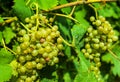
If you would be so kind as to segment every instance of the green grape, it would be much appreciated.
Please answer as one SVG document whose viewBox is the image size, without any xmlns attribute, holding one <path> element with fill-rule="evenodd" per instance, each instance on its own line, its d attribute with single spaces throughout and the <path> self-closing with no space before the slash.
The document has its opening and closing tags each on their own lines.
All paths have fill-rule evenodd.
<svg viewBox="0 0 120 82">
<path fill-rule="evenodd" d="M 61 44 L 57 44 L 57 48 L 60 50 L 64 49 L 63 48 L 63 45 Z"/>
<path fill-rule="evenodd" d="M 32 52 L 32 56 L 37 56 L 38 54 L 38 50 L 33 50 Z"/>
<path fill-rule="evenodd" d="M 41 59 L 37 58 L 35 60 L 36 63 L 40 62 L 40 60 Z"/>
<path fill-rule="evenodd" d="M 56 57 L 54 57 L 53 60 L 54 63 L 58 63 L 59 61 L 60 60 Z"/>
<path fill-rule="evenodd" d="M 104 47 L 105 43 L 104 45 L 104 42 L 101 42 L 99 43 L 99 47 L 102 47 L 100 48 Z"/>
<path fill-rule="evenodd" d="M 49 28 L 46 28 L 46 32 L 48 33 L 48 35 L 53 31 Z"/>
<path fill-rule="evenodd" d="M 40 62 L 41 64 L 45 64 L 46 62 L 44 58 L 40 58 Z"/>
<path fill-rule="evenodd" d="M 100 61 L 99 63 L 98 61 L 96 64 L 96 67 L 100 67 L 101 65 Z"/>
<path fill-rule="evenodd" d="M 99 20 L 102 22 L 105 22 L 105 18 L 103 16 L 99 16 Z"/>
<path fill-rule="evenodd" d="M 60 44 L 63 42 L 62 38 L 60 37 L 58 38 L 57 39 L 57 43 Z"/>
<path fill-rule="evenodd" d="M 91 33 L 93 31 L 93 27 L 91 25 L 87 30 L 88 33 Z"/>
<path fill-rule="evenodd" d="M 54 50 L 51 52 L 52 56 L 57 56 L 58 55 L 58 51 L 56 50 Z"/>
<path fill-rule="evenodd" d="M 95 58 L 91 55 L 89 55 L 89 59 L 93 60 L 91 59 Z"/>
<path fill-rule="evenodd" d="M 99 49 L 99 44 L 95 44 L 97 43 L 93 44 L 93 48 L 95 49 Z"/>
<path fill-rule="evenodd" d="M 87 51 L 88 53 L 92 53 L 92 49 L 90 48 L 88 48 Z"/>
<path fill-rule="evenodd" d="M 89 58 L 89 53 L 87 52 L 84 54 L 86 58 Z"/>
<path fill-rule="evenodd" d="M 89 49 L 90 48 L 90 44 L 88 42 L 85 46 L 86 49 Z"/>
<path fill-rule="evenodd" d="M 92 38 L 94 37 L 93 33 L 89 33 L 89 37 Z"/>
<path fill-rule="evenodd" d="M 113 41 L 117 41 L 118 39 L 118 37 L 117 36 L 113 36 L 112 39 Z"/>
<path fill-rule="evenodd" d="M 86 53 L 86 49 L 84 49 L 80 50 L 84 53 Z"/>
<path fill-rule="evenodd" d="M 112 39 L 107 39 L 108 44 L 109 43 L 112 43 Z"/>
<path fill-rule="evenodd" d="M 40 43 L 37 43 L 36 46 L 37 49 L 40 49 L 42 47 Z"/>
<path fill-rule="evenodd" d="M 54 37 L 59 37 L 60 36 L 60 32 L 58 31 L 56 31 L 55 34 L 56 36 Z"/>
<path fill-rule="evenodd" d="M 95 55 L 96 57 L 100 57 L 100 53 L 96 53 Z"/>
<path fill-rule="evenodd" d="M 90 19 L 91 22 L 95 21 L 95 17 L 93 16 L 91 16 Z"/>
<path fill-rule="evenodd" d="M 26 34 L 26 30 L 25 29 L 21 29 L 18 34 L 22 36 Z"/>
<path fill-rule="evenodd" d="M 86 37 L 85 40 L 85 42 L 89 42 L 90 40 L 90 38 Z"/>
<path fill-rule="evenodd" d="M 50 36 L 53 38 L 57 37 L 56 36 L 56 33 L 55 32 L 51 32 Z"/>
<path fill-rule="evenodd" d="M 55 32 L 58 30 L 58 26 L 56 25 L 55 24 L 52 28 L 52 31 Z"/>
<path fill-rule="evenodd" d="M 98 33 L 98 31 L 97 30 L 93 30 L 92 33 L 93 35 L 97 35 Z"/>
<path fill-rule="evenodd" d="M 50 51 L 51 53 L 52 49 L 49 45 L 45 47 L 45 51 L 49 53 Z"/>
<path fill-rule="evenodd" d="M 36 65 L 36 68 L 40 70 L 41 69 L 43 68 L 43 64 L 39 63 Z"/>
<path fill-rule="evenodd" d="M 94 58 L 94 61 L 97 62 L 95 63 L 100 62 L 100 58 L 99 57 L 95 57 L 97 58 Z"/>
<path fill-rule="evenodd" d="M 33 68 L 35 68 L 37 64 L 35 61 L 32 61 Z"/>
<path fill-rule="evenodd" d="M 24 42 L 26 42 L 30 40 L 30 38 L 28 34 L 24 34 L 23 37 Z"/>
<path fill-rule="evenodd" d="M 97 25 L 95 26 L 100 26 L 101 25 L 101 21 L 100 20 L 96 20 L 95 24 Z"/>
<path fill-rule="evenodd" d="M 32 69 L 33 67 L 33 63 L 29 61 L 28 63 L 27 61 L 25 65 L 27 69 Z"/>
<path fill-rule="evenodd" d="M 31 77 L 33 81 L 34 79 L 34 82 L 37 78 L 37 76 L 36 75 L 32 75 Z"/>
<path fill-rule="evenodd" d="M 41 47 L 42 48 L 39 48 L 38 52 L 39 54 L 43 54 L 45 51 L 45 49 Z"/>
<path fill-rule="evenodd" d="M 99 43 L 100 42 L 98 38 L 94 38 L 91 40 L 95 43 Z"/>
<path fill-rule="evenodd" d="M 25 81 L 26 82 L 33 82 L 32 78 L 31 77 L 27 77 Z"/>
<path fill-rule="evenodd" d="M 31 60 L 32 58 L 32 56 L 31 55 L 27 55 L 25 56 L 26 60 Z"/>
<path fill-rule="evenodd" d="M 19 46 L 17 46 L 16 51 L 17 54 L 21 54 L 21 47 Z"/>
<path fill-rule="evenodd" d="M 23 63 L 24 62 L 26 61 L 24 56 L 20 56 L 19 58 L 19 62 Z"/>
<path fill-rule="evenodd" d="M 42 35 L 41 31 L 37 31 L 35 34 L 35 36 L 38 40 L 39 39 L 43 36 Z"/>
<path fill-rule="evenodd" d="M 27 18 L 25 18 L 25 22 L 28 23 L 30 22 L 30 20 L 27 16 Z"/>
<path fill-rule="evenodd" d="M 49 34 L 46 38 L 46 41 L 50 42 L 52 39 L 52 38 Z"/>
<path fill-rule="evenodd" d="M 48 57 L 48 53 L 46 52 L 45 51 L 42 55 L 44 59 L 45 58 Z"/>
<path fill-rule="evenodd" d="M 25 66 L 21 66 L 20 69 L 20 70 L 21 73 L 25 73 L 26 71 L 26 67 Z"/>
</svg>

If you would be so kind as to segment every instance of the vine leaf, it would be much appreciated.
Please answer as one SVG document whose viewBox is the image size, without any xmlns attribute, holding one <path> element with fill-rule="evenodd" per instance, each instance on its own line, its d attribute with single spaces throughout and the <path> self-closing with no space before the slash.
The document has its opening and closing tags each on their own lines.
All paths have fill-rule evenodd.
<svg viewBox="0 0 120 82">
<path fill-rule="evenodd" d="M 11 28 L 7 27 L 6 26 L 4 32 L 3 30 L 3 35 L 5 39 L 6 44 L 9 44 L 12 38 L 13 39 L 15 37 L 15 33 L 13 32 Z"/>
<path fill-rule="evenodd" d="M 28 6 L 26 6 L 26 4 L 24 0 L 14 0 L 15 3 L 14 4 L 13 9 L 14 13 L 18 16 L 16 17 L 20 18 L 23 22 L 26 17 L 30 17 L 32 14 L 32 12 Z"/>
<path fill-rule="evenodd" d="M 67 8 L 62 8 L 61 11 L 66 14 L 69 14 L 71 12 L 71 8 L 69 7 L 65 7 Z M 61 4 L 65 4 L 69 2 L 66 0 L 60 0 L 59 3 Z"/>
<path fill-rule="evenodd" d="M 1 16 L 0 19 L 0 23 L 4 22 L 3 18 Z"/>
<path fill-rule="evenodd" d="M 45 78 L 44 78 L 39 82 L 53 82 L 53 80 Z"/>
<path fill-rule="evenodd" d="M 81 24 L 76 24 L 76 26 L 75 24 L 71 30 L 72 34 L 72 36 L 74 41 L 74 45 L 78 48 L 80 49 L 83 45 L 81 45 L 80 40 L 82 43 L 82 40 L 81 40 L 84 35 L 86 31 L 86 27 L 85 27 Z M 84 44 L 84 43 L 83 42 L 83 44 Z"/>
<path fill-rule="evenodd" d="M 10 77 L 11 79 L 12 74 L 12 70 L 11 66 L 7 65 L 9 64 L 4 65 L 6 64 L 2 65 L 0 63 L 0 82 L 4 82 L 9 81 Z"/>
<path fill-rule="evenodd" d="M 10 52 L 3 48 L 0 50 L 0 64 L 8 64 L 12 61 L 13 57 L 13 56 Z"/>
<path fill-rule="evenodd" d="M 85 18 L 85 17 L 87 13 L 85 9 L 81 9 L 83 10 L 79 10 L 78 12 L 75 12 L 75 19 L 79 21 L 80 23 L 86 27 L 90 26 L 89 25 L 89 23 Z"/>
<path fill-rule="evenodd" d="M 68 72 L 66 73 L 65 73 L 63 77 L 64 81 L 65 82 L 72 82 L 69 72 Z"/>
<path fill-rule="evenodd" d="M 44 10 L 48 10 L 56 6 L 57 6 L 58 2 L 57 0 L 38 0 L 39 8 Z"/>
<path fill-rule="evenodd" d="M 0 51 L 0 82 L 4 82 L 9 81 L 10 77 L 11 79 L 12 73 L 12 68 L 9 64 L 12 60 L 13 59 L 13 55 L 8 51 L 6 49 L 2 48 Z"/>
<path fill-rule="evenodd" d="M 109 53 L 106 53 L 103 57 L 102 55 L 102 60 L 108 63 L 114 64 L 113 65 L 111 69 L 111 71 L 112 71 L 114 75 L 116 75 L 120 76 L 120 69 L 119 71 L 120 65 L 120 61 L 118 60 Z M 112 51 L 113 53 L 114 51 L 115 55 L 117 55 L 120 59 L 120 50 L 119 52 L 120 48 L 120 45 L 119 47 L 118 45 L 114 47 Z"/>
<path fill-rule="evenodd" d="M 3 39 L 2 33 L 0 30 L 0 44 L 2 41 L 2 37 Z"/>
<path fill-rule="evenodd" d="M 74 80 L 74 82 L 97 82 L 97 81 L 93 73 L 92 72 L 88 73 L 87 72 L 84 72 L 77 74 Z"/>
</svg>

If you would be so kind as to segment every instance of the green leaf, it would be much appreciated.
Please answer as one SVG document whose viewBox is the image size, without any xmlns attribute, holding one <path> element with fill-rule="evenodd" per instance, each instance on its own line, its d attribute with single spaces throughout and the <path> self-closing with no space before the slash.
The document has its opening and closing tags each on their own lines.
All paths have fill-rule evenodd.
<svg viewBox="0 0 120 82">
<path fill-rule="evenodd" d="M 79 73 L 84 72 L 88 72 L 88 69 L 90 65 L 90 63 L 84 56 L 80 51 L 79 49 L 76 49 L 76 52 L 78 56 L 79 60 L 78 59 L 74 59 L 73 62 L 75 66 L 75 67 Z"/>
<path fill-rule="evenodd" d="M 4 82 L 9 81 L 10 77 L 11 79 L 12 74 L 12 70 L 11 66 L 7 65 L 8 64 L 2 65 L 0 63 L 0 82 Z"/>
<path fill-rule="evenodd" d="M 68 72 L 66 73 L 65 73 L 63 77 L 64 81 L 65 82 L 72 82 L 69 72 Z"/>
<path fill-rule="evenodd" d="M 3 36 L 1 30 L 0 32 L 0 44 L 2 41 Z"/>
<path fill-rule="evenodd" d="M 1 16 L 0 19 L 0 23 L 4 22 L 3 18 Z"/>
<path fill-rule="evenodd" d="M 13 57 L 13 56 L 10 52 L 3 48 L 0 50 L 0 64 L 8 64 L 12 61 Z"/>
<path fill-rule="evenodd" d="M 71 48 L 72 47 L 66 46 L 64 51 L 68 58 L 71 57 Z"/>
<path fill-rule="evenodd" d="M 83 10 L 79 10 L 78 12 L 75 12 L 75 19 L 79 21 L 80 23 L 81 24 L 85 26 L 86 27 L 90 26 L 89 25 L 89 23 L 85 18 L 85 17 L 87 13 L 85 9 L 81 9 Z"/>
<path fill-rule="evenodd" d="M 53 80 L 45 78 L 44 78 L 39 82 L 55 82 Z"/>
<path fill-rule="evenodd" d="M 44 10 L 48 10 L 56 6 L 57 6 L 58 2 L 57 0 L 38 0 L 39 8 Z"/>
<path fill-rule="evenodd" d="M 69 7 L 65 7 L 67 8 L 62 8 L 61 11 L 66 14 L 70 14 L 71 10 L 71 8 Z M 61 4 L 65 4 L 69 2 L 66 0 L 60 0 L 59 3 Z"/>
<path fill-rule="evenodd" d="M 4 32 L 3 30 L 3 35 L 5 39 L 6 44 L 9 44 L 12 38 L 13 39 L 15 36 L 15 34 L 12 30 L 12 28 L 6 27 L 5 28 Z"/>
<path fill-rule="evenodd" d="M 32 12 L 28 6 L 26 6 L 26 4 L 24 0 L 14 0 L 14 4 L 13 9 L 14 13 L 18 16 L 16 17 L 19 17 L 23 22 L 26 17 L 30 17 L 32 14 Z"/>
<path fill-rule="evenodd" d="M 81 24 L 77 24 L 73 26 L 71 30 L 72 36 L 76 47 L 80 49 L 82 46 L 81 47 L 80 42 L 86 31 L 86 27 L 85 27 Z"/>
<path fill-rule="evenodd" d="M 92 72 L 88 73 L 89 72 L 83 72 L 78 74 L 77 74 L 74 80 L 74 82 L 98 82 L 93 73 Z"/>
<path fill-rule="evenodd" d="M 120 76 L 120 69 L 119 71 L 120 65 L 120 61 L 114 57 L 114 56 L 109 53 L 106 53 L 103 57 L 102 55 L 102 60 L 106 62 L 109 62 L 114 65 L 111 67 L 111 71 L 112 71 L 114 75 L 116 75 Z M 114 53 L 115 53 L 116 56 L 120 58 L 120 50 L 119 52 L 120 48 L 120 45 L 119 47 L 118 45 L 114 47 L 112 51 Z"/>
</svg>

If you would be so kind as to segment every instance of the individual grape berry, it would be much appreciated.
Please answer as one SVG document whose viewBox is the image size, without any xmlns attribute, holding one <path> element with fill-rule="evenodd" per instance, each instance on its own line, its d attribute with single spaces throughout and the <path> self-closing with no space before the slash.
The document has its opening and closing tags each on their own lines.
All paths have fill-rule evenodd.
<svg viewBox="0 0 120 82">
<path fill-rule="evenodd" d="M 33 67 L 33 63 L 29 61 L 28 63 L 27 61 L 25 65 L 27 69 L 32 69 Z"/>
<path fill-rule="evenodd" d="M 39 63 L 36 65 L 37 70 L 38 69 L 42 69 L 43 68 L 43 64 Z"/>
<path fill-rule="evenodd" d="M 25 22 L 28 23 L 30 22 L 30 19 L 29 18 L 25 18 Z"/>
<path fill-rule="evenodd" d="M 95 21 L 95 17 L 93 16 L 91 16 L 90 19 L 91 22 Z"/>
<path fill-rule="evenodd" d="M 101 21 L 100 20 L 96 20 L 95 24 L 97 25 L 95 26 L 100 26 L 101 25 Z"/>
</svg>

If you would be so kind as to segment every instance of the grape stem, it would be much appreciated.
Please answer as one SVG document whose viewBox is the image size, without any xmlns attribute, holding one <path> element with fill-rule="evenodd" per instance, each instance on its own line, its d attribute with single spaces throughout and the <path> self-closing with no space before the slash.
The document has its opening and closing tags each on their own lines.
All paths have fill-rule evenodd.
<svg viewBox="0 0 120 82">
<path fill-rule="evenodd" d="M 12 50 L 5 45 L 5 42 L 3 38 L 2 39 L 2 43 L 4 48 L 12 53 L 16 55 L 17 53 Z"/>
<path fill-rule="evenodd" d="M 81 23 L 72 17 L 73 16 L 61 14 L 57 13 L 48 13 L 50 14 L 58 16 L 65 17 L 70 19 L 78 23 Z"/>
<path fill-rule="evenodd" d="M 96 19 L 98 19 L 98 15 L 97 10 L 92 4 L 87 4 L 91 7 L 91 9 L 92 7 L 95 12 Z"/>
<path fill-rule="evenodd" d="M 31 30 L 30 30 L 21 22 L 19 23 L 29 32 L 31 32 Z"/>
<path fill-rule="evenodd" d="M 120 58 L 119 57 L 114 54 L 116 53 L 114 53 L 109 49 L 108 48 L 108 52 L 115 58 L 120 61 Z"/>
<path fill-rule="evenodd" d="M 78 1 L 72 2 L 65 4 L 64 4 L 57 6 L 50 10 L 49 11 L 57 10 L 63 8 L 77 5 L 82 4 L 86 4 L 98 2 L 103 2 L 103 0 L 91 0 L 85 1 L 81 0 L 83 1 L 79 0 Z M 106 2 L 113 2 L 118 0 L 106 0 Z"/>
<path fill-rule="evenodd" d="M 71 13 L 70 12 L 69 16 L 72 16 L 75 10 L 76 6 L 73 6 Z"/>
<path fill-rule="evenodd" d="M 62 36 L 60 36 L 60 37 L 65 44 L 69 46 L 74 47 L 74 45 L 69 43 L 65 40 L 64 40 Z"/>
</svg>

